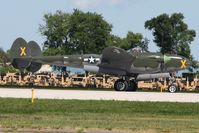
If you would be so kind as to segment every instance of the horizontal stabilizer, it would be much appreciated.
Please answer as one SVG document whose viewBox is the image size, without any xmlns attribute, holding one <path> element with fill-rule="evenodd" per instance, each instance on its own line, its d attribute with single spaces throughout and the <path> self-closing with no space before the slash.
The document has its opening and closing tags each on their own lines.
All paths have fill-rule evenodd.
<svg viewBox="0 0 199 133">
<path fill-rule="evenodd" d="M 162 78 L 170 78 L 170 74 L 168 73 L 157 73 L 155 74 L 139 74 L 136 79 L 138 81 L 148 80 Z"/>
</svg>

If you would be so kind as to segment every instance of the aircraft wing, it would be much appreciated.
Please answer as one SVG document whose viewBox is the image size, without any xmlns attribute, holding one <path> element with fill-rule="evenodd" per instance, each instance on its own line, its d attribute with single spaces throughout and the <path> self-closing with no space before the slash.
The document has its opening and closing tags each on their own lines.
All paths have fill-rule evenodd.
<svg viewBox="0 0 199 133">
<path fill-rule="evenodd" d="M 105 68 L 117 69 L 126 71 L 127 70 L 131 67 L 132 62 L 135 58 L 134 56 L 122 49 L 117 47 L 112 46 L 110 47 L 105 48 L 102 52 L 101 63 L 99 65 L 100 67 Z"/>
</svg>

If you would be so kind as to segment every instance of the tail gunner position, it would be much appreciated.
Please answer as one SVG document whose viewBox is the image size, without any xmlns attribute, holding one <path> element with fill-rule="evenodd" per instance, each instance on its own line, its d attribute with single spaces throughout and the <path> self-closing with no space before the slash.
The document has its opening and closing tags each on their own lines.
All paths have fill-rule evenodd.
<svg viewBox="0 0 199 133">
<path fill-rule="evenodd" d="M 101 55 L 93 54 L 76 55 L 54 56 L 43 56 L 40 48 L 37 43 L 33 41 L 27 42 L 21 38 L 17 38 L 14 42 L 11 48 L 11 52 L 12 64 L 15 68 L 22 70 L 26 69 L 31 72 L 35 72 L 39 70 L 43 64 L 55 65 L 62 66 L 67 66 L 79 68 L 83 68 L 85 71 L 92 72 L 101 73 L 119 76 L 121 78 L 116 81 L 114 85 L 115 90 L 120 91 L 135 91 L 137 88 L 137 81 L 141 80 L 145 80 L 163 77 L 170 77 L 169 73 L 177 71 L 188 68 L 190 64 L 189 60 L 181 56 L 168 54 L 164 55 L 159 53 L 144 53 L 140 50 L 136 48 L 132 50 L 126 51 L 120 48 L 112 46 L 108 47 L 103 50 Z"/>
</svg>

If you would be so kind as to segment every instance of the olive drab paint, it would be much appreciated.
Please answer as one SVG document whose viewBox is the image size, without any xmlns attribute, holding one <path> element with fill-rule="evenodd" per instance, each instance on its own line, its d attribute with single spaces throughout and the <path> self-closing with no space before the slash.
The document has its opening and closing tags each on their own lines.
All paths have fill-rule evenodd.
<svg viewBox="0 0 199 133">
<path fill-rule="evenodd" d="M 141 74 L 149 74 L 166 73 L 170 73 L 178 71 L 184 69 L 188 68 L 190 64 L 189 60 L 181 56 L 169 54 L 164 55 L 160 53 L 145 53 L 138 49 L 134 50 L 129 50 L 127 51 L 123 49 L 113 46 L 108 47 L 103 50 L 101 54 L 83 54 L 56 56 L 43 56 L 41 50 L 39 46 L 36 42 L 32 41 L 28 43 L 22 38 L 17 38 L 14 42 L 11 48 L 12 63 L 15 68 L 20 69 L 25 69 L 28 71 L 35 72 L 40 69 L 42 64 L 45 64 L 61 66 L 67 66 L 79 68 L 83 68 L 86 71 L 114 75 L 126 77 L 130 77 L 137 78 Z M 147 77 L 153 77 L 151 74 Z"/>
</svg>

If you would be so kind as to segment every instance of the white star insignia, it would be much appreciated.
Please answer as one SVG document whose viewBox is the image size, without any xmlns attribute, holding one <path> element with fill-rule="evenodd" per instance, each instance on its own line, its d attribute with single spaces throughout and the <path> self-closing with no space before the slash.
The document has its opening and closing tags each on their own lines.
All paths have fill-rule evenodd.
<svg viewBox="0 0 199 133">
<path fill-rule="evenodd" d="M 84 58 L 84 62 L 89 62 L 87 63 L 93 64 L 100 61 L 100 58 L 96 58 L 92 56 L 88 58 Z"/>
<path fill-rule="evenodd" d="M 92 55 L 89 59 L 88 57 L 89 63 L 95 63 L 95 57 L 94 59 Z"/>
</svg>

